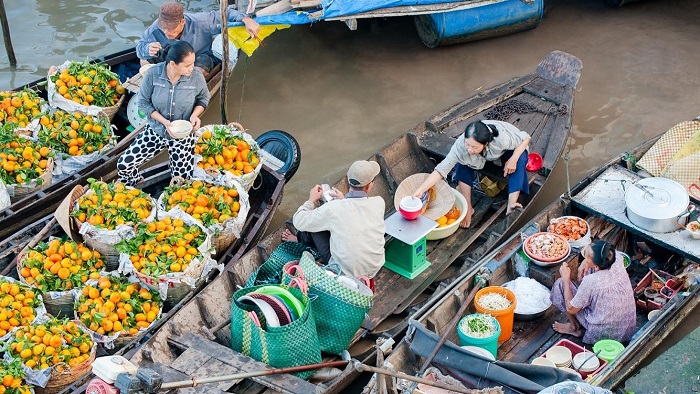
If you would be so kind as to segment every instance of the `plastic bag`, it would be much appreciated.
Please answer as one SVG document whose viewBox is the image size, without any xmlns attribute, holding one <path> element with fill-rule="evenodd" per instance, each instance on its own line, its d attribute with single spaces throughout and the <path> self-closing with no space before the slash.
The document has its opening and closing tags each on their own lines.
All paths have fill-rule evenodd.
<svg viewBox="0 0 700 394">
<path fill-rule="evenodd" d="M 211 48 L 213 53 L 215 57 L 222 61 L 223 61 L 223 40 L 221 34 L 219 34 L 214 37 Z M 232 41 L 228 40 L 229 52 L 229 60 L 228 67 L 230 72 L 233 70 L 237 62 L 239 54 L 239 50 L 233 45 Z"/>
</svg>

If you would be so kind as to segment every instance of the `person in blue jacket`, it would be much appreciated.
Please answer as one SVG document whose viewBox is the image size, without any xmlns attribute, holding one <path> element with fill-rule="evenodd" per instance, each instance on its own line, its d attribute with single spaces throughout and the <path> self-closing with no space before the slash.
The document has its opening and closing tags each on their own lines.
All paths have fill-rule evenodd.
<svg viewBox="0 0 700 394">
<path fill-rule="evenodd" d="M 164 58 L 163 54 L 166 47 L 180 40 L 188 42 L 195 49 L 195 66 L 200 68 L 206 79 L 214 66 L 221 61 L 213 55 L 211 48 L 214 36 L 221 33 L 221 16 L 219 12 L 214 11 L 195 13 L 185 13 L 183 5 L 176 2 L 164 2 L 160 8 L 159 17 L 143 34 L 137 43 L 136 48 L 137 55 L 142 64 L 163 62 Z M 250 35 L 254 37 L 258 35 L 260 26 L 256 21 L 231 7 L 227 9 L 227 22 L 242 22 Z"/>
</svg>

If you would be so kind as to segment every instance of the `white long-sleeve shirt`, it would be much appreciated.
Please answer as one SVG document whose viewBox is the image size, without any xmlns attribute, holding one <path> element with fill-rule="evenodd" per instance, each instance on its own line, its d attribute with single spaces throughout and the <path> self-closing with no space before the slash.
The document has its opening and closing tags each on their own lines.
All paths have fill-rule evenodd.
<svg viewBox="0 0 700 394">
<path fill-rule="evenodd" d="M 317 208 L 309 200 L 300 206 L 293 217 L 293 224 L 297 230 L 312 232 L 330 231 L 330 247 L 331 257 L 329 263 L 336 262 L 340 265 L 344 274 L 356 277 L 363 276 L 374 277 L 383 265 L 384 261 L 384 237 L 385 229 L 384 220 L 385 204 L 383 198 L 375 196 L 373 197 L 347 198 L 330 201 Z"/>
</svg>

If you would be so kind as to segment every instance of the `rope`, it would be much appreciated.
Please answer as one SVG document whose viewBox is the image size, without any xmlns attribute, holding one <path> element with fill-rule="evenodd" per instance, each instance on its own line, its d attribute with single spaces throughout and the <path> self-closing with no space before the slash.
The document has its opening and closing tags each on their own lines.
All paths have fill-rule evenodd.
<svg viewBox="0 0 700 394">
<path fill-rule="evenodd" d="M 245 57 L 244 68 L 244 72 L 242 80 L 241 89 L 240 101 L 239 106 L 239 110 L 237 118 L 237 122 L 240 123 L 241 121 L 241 117 L 243 101 L 245 88 L 245 83 L 247 74 L 248 56 Z"/>
</svg>

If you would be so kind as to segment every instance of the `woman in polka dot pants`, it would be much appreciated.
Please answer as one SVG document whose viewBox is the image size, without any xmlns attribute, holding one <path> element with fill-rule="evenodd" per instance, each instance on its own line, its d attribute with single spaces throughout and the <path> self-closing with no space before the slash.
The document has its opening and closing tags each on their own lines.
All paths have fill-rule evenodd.
<svg viewBox="0 0 700 394">
<path fill-rule="evenodd" d="M 144 77 L 138 94 L 139 106 L 144 113 L 149 114 L 147 125 L 139 134 L 118 161 L 117 170 L 121 182 L 130 186 L 136 185 L 140 180 L 139 167 L 164 149 L 168 148 L 171 175 L 186 178 L 191 176 L 194 163 L 194 146 L 197 140 L 193 131 L 189 136 L 179 139 L 171 137 L 170 126 L 172 121 L 184 119 L 191 121 L 194 131 L 201 126 L 200 116 L 205 110 L 211 98 L 202 72 L 194 67 L 195 54 L 191 45 L 183 41 L 179 41 L 166 49 L 165 61 L 149 69 Z"/>
</svg>

